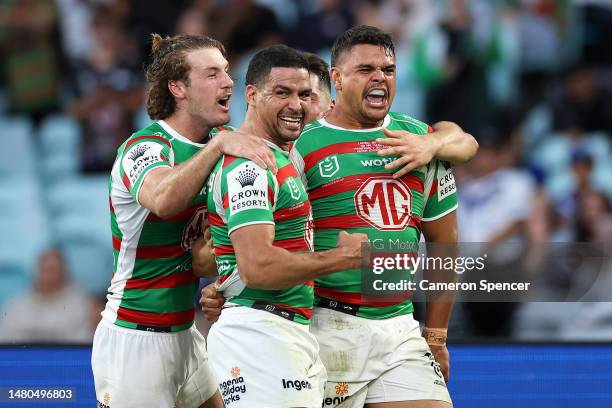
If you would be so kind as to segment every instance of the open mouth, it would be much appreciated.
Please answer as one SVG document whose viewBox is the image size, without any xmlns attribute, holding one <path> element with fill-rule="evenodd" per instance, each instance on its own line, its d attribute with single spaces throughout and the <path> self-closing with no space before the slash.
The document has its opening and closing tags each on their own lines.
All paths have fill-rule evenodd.
<svg viewBox="0 0 612 408">
<path fill-rule="evenodd" d="M 387 94 L 386 90 L 380 88 L 376 88 L 371 90 L 367 93 L 365 98 L 369 105 L 376 108 L 381 108 L 386 106 L 387 100 Z"/>
<path fill-rule="evenodd" d="M 279 119 L 283 125 L 287 128 L 291 130 L 298 130 L 298 132 L 301 128 L 302 123 L 303 119 L 303 116 L 292 116 L 282 115 L 284 116 L 279 116 Z"/>
<path fill-rule="evenodd" d="M 227 95 L 222 97 L 217 100 L 218 105 L 219 105 L 225 110 L 229 110 L 229 100 L 231 96 L 231 94 L 229 94 Z"/>
</svg>

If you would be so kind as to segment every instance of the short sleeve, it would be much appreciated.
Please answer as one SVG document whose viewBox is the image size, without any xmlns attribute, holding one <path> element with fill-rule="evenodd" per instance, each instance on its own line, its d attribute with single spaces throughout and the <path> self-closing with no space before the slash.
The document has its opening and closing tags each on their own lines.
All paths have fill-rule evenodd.
<svg viewBox="0 0 612 408">
<path fill-rule="evenodd" d="M 455 210 L 458 205 L 456 184 L 450 163 L 436 160 L 430 163 L 426 176 L 424 192 L 425 192 L 425 202 L 422 221 L 432 221 L 438 219 Z"/>
<path fill-rule="evenodd" d="M 228 228 L 228 235 L 237 229 L 248 225 L 261 224 L 274 224 L 274 203 L 278 188 L 276 180 L 269 171 L 262 168 L 250 161 L 245 161 L 229 170 L 223 170 L 221 185 L 223 197 L 223 202 Z"/>
<path fill-rule="evenodd" d="M 138 202 L 138 193 L 145 177 L 152 169 L 159 167 L 172 167 L 172 150 L 170 142 L 160 137 L 153 136 L 149 137 L 137 137 L 128 141 L 126 146 L 121 156 L 120 171 L 123 182 L 133 198 Z"/>
</svg>

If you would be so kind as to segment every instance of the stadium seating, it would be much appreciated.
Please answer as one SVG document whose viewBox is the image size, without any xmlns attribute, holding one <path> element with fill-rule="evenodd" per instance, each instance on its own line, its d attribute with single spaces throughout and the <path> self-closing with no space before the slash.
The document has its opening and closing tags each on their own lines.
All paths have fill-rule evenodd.
<svg viewBox="0 0 612 408">
<path fill-rule="evenodd" d="M 73 175 L 78 172 L 80 165 L 80 157 L 81 141 L 79 125 L 74 119 L 64 115 L 55 115 L 44 120 L 40 128 L 39 133 L 41 156 L 41 174 L 48 180 L 54 180 L 59 178 Z"/>
<path fill-rule="evenodd" d="M 2 137 L 4 154 L 0 163 L 0 179 L 5 178 L 15 179 L 34 178 L 36 175 L 36 150 L 33 138 L 33 127 L 31 121 L 26 118 L 20 117 L 8 117 L 0 116 L 0 127 L 3 133 Z"/>
</svg>

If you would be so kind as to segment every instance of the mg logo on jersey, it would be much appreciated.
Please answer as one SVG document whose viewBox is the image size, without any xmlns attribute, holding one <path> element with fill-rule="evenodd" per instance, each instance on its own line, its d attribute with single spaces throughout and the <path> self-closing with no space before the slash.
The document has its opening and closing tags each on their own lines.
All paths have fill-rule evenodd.
<svg viewBox="0 0 612 408">
<path fill-rule="evenodd" d="M 387 177 L 374 177 L 368 179 L 357 191 L 354 197 L 355 206 L 358 216 L 369 224 L 380 230 L 402 230 L 408 225 L 411 215 L 411 192 L 407 185 L 401 181 Z"/>
<path fill-rule="evenodd" d="M 321 177 L 329 178 L 336 174 L 339 170 L 339 165 L 338 160 L 336 155 L 325 158 L 318 164 Z"/>
</svg>

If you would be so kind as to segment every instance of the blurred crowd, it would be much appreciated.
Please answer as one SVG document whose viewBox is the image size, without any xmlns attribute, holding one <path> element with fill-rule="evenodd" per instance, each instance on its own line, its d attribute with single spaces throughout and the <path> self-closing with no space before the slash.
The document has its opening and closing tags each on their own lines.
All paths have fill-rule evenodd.
<svg viewBox="0 0 612 408">
<path fill-rule="evenodd" d="M 612 242 L 612 72 L 612 1 L 600 0 L 179 0 L 15 0 L 0 3 L 0 55 L 3 66 L 0 82 L 0 116 L 3 121 L 24 117 L 34 136 L 59 123 L 76 131 L 71 180 L 109 174 L 118 145 L 134 131 L 148 122 L 143 106 L 146 92 L 143 71 L 150 45 L 149 34 L 205 34 L 220 40 L 226 46 L 235 83 L 232 105 L 232 124 L 240 124 L 244 114 L 244 74 L 249 57 L 259 48 L 281 42 L 328 58 L 334 38 L 349 27 L 358 24 L 376 25 L 392 33 L 396 44 L 398 72 L 398 92 L 393 109 L 432 123 L 442 120 L 456 121 L 480 142 L 479 155 L 470 163 L 455 170 L 460 195 L 459 230 L 461 242 L 487 242 L 493 247 L 512 241 L 527 247 L 555 242 Z M 78 261 L 65 262 L 62 253 L 55 249 L 43 252 L 30 282 L 32 289 L 21 296 L 0 297 L 1 309 L 26 318 L 0 326 L 0 339 L 23 341 L 87 341 L 92 337 L 90 308 L 76 305 L 89 304 L 96 311 L 111 273 L 83 278 L 102 282 L 84 287 L 93 293 L 82 292 L 70 283 L 71 272 L 83 277 Z M 566 328 L 576 320 L 567 321 L 567 305 L 536 304 L 525 308 L 514 304 L 487 305 L 465 304 L 458 306 L 455 321 L 465 336 L 530 336 L 551 339 L 572 337 Z M 47 203 L 55 203 L 59 185 L 66 177 L 62 164 L 49 167 L 60 175 L 51 182 L 41 182 L 51 171 L 38 175 Z M 71 318 L 49 319 L 47 328 L 35 310 L 61 311 Z M 107 213 L 82 217 L 89 223 L 108 225 Z M 597 308 L 602 320 L 612 318 L 612 308 Z M 33 144 L 51 144 L 62 139 L 42 140 L 36 136 Z M 65 250 L 57 238 L 41 241 Z M 101 251 L 111 255 L 109 234 Z M 548 308 L 557 312 L 557 320 L 548 318 Z M 596 319 L 589 319 L 592 328 L 598 325 Z M 76 252 L 65 249 L 67 258 Z M 71 151 L 65 144 L 57 149 Z M 610 270 L 609 263 L 599 269 Z M 65 298 L 63 306 L 55 304 Z"/>
</svg>

